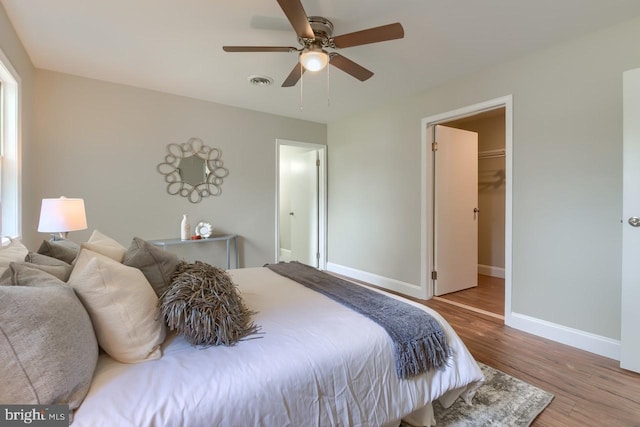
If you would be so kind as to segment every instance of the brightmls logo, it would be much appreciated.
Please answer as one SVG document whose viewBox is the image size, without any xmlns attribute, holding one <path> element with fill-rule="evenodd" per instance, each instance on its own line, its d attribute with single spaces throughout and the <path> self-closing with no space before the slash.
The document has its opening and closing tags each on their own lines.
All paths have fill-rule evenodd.
<svg viewBox="0 0 640 427">
<path fill-rule="evenodd" d="M 45 421 L 47 420 L 46 416 L 47 414 L 45 409 L 38 411 L 34 408 L 29 411 L 19 410 L 21 411 L 11 411 L 7 408 L 5 408 L 5 421 L 22 421 L 26 424 L 30 424 L 34 421 Z"/>
<path fill-rule="evenodd" d="M 0 427 L 30 426 L 45 427 L 69 427 L 69 405 L 0 405 Z"/>
</svg>

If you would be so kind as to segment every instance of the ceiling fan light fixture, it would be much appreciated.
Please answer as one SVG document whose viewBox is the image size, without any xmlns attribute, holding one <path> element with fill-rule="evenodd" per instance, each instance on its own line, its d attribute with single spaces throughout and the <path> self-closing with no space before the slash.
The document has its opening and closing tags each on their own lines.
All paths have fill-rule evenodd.
<svg viewBox="0 0 640 427">
<path fill-rule="evenodd" d="M 334 28 L 331 21 L 321 16 L 307 16 L 300 0 L 277 0 L 297 36 L 297 40 L 301 48 L 286 46 L 223 46 L 224 52 L 278 52 L 291 53 L 295 52 L 299 54 L 298 61 L 282 84 L 282 87 L 294 87 L 306 71 L 315 72 L 322 70 L 329 64 L 359 80 L 364 81 L 372 77 L 373 73 L 355 62 L 335 52 L 329 53 L 323 49 L 339 49 L 399 39 L 404 38 L 404 30 L 401 24 L 397 22 L 391 24 L 373 27 L 333 37 Z M 264 85 L 264 82 L 255 82 L 259 85 Z M 327 72 L 327 83 L 330 76 Z"/>
<path fill-rule="evenodd" d="M 329 56 L 327 52 L 322 49 L 316 48 L 305 48 L 300 55 L 300 62 L 305 69 L 313 72 L 322 70 L 328 64 L 329 60 Z"/>
</svg>

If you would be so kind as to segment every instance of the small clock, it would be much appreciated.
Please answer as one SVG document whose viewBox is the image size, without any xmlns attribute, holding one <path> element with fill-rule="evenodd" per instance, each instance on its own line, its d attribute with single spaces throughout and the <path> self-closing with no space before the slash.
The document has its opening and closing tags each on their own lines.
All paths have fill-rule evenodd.
<svg viewBox="0 0 640 427">
<path fill-rule="evenodd" d="M 201 237 L 206 239 L 212 235 L 212 226 L 210 223 L 204 222 L 200 222 L 196 225 L 195 230 L 195 234 Z"/>
</svg>

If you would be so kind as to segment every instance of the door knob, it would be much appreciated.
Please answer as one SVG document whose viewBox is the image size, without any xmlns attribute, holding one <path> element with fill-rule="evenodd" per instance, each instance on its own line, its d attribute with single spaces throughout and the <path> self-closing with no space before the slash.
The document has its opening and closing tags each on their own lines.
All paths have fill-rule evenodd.
<svg viewBox="0 0 640 427">
<path fill-rule="evenodd" d="M 292 216 L 294 215 L 294 212 L 289 212 L 289 215 Z"/>
<path fill-rule="evenodd" d="M 638 217 L 630 217 L 628 220 L 628 222 L 631 226 L 636 227 L 640 227 L 640 218 Z"/>
</svg>

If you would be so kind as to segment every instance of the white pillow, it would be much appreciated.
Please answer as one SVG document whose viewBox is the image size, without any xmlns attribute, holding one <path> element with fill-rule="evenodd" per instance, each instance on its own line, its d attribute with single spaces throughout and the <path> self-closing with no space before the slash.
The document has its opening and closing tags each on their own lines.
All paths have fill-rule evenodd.
<svg viewBox="0 0 640 427">
<path fill-rule="evenodd" d="M 121 263 L 127 250 L 128 249 L 113 239 L 96 230 L 94 230 L 87 243 L 81 243 L 81 249 L 87 249 L 106 256 Z"/>
<path fill-rule="evenodd" d="M 123 363 L 134 363 L 161 358 L 162 353 L 160 347 L 165 338 L 165 326 L 159 312 L 157 295 L 143 274 L 139 269 L 123 265 L 108 257 L 86 249 L 82 249 L 77 259 L 68 283 L 76 292 L 91 318 L 99 345 L 114 359 Z"/>
<path fill-rule="evenodd" d="M 29 252 L 27 248 L 17 239 L 13 239 L 9 238 L 9 244 L 0 246 L 0 276 L 9 267 L 10 262 L 23 262 L 25 258 Z"/>
</svg>

